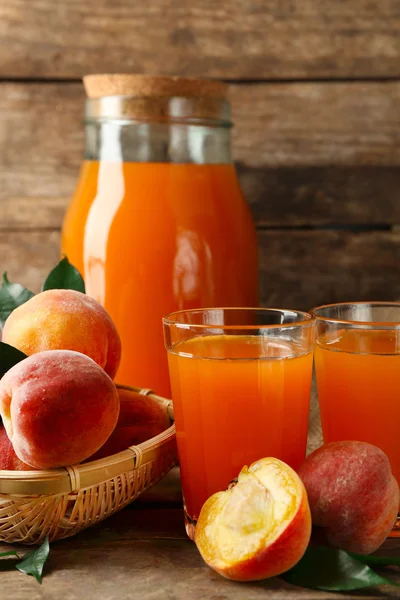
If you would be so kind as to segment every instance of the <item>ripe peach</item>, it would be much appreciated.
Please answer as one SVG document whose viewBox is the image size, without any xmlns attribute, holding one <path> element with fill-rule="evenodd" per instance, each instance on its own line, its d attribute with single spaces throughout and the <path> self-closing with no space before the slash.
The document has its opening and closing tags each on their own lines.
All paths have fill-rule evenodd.
<svg viewBox="0 0 400 600">
<path fill-rule="evenodd" d="M 18 457 L 15 452 L 12 444 L 10 440 L 7 435 L 5 428 L 1 426 L 0 431 L 0 469 L 5 470 L 12 470 L 21 471 L 32 470 L 32 467 L 21 461 Z"/>
<path fill-rule="evenodd" d="M 313 525 L 323 528 L 327 539 L 330 544 L 341 549 L 362 554 L 372 553 L 381 545 L 389 534 L 396 520 L 399 504 L 399 486 L 392 474 L 389 460 L 384 452 L 371 444 L 355 441 L 344 441 L 326 444 L 309 455 L 299 470 L 299 474 L 307 490 L 311 511 Z"/>
<path fill-rule="evenodd" d="M 2 341 L 14 346 L 29 356 L 41 351 L 61 349 L 66 350 L 73 350 L 85 354 L 91 358 L 98 364 L 113 378 L 117 372 L 121 355 L 121 342 L 116 329 L 110 317 L 103 307 L 95 300 L 77 291 L 55 289 L 40 293 L 13 311 L 7 319 L 4 326 L 2 337 Z"/>
<path fill-rule="evenodd" d="M 139 444 L 159 434 L 169 427 L 171 423 L 168 414 L 167 409 L 157 402 L 154 398 L 140 394 L 131 390 L 120 387 L 118 391 L 120 402 L 120 409 L 119 418 L 115 429 L 103 446 L 91 457 L 87 460 L 94 460 L 112 455 L 122 451 L 130 446 Z"/>
<path fill-rule="evenodd" d="M 8 371 L 0 381 L 0 411 L 6 431 L 20 460 L 34 468 L 43 469 L 65 466 L 81 462 L 100 448 L 114 429 L 118 419 L 119 409 L 119 400 L 117 390 L 111 378 L 90 358 L 80 353 L 62 350 L 54 350 L 41 352 L 23 360 Z"/>
<path fill-rule="evenodd" d="M 237 482 L 229 487 L 227 491 L 216 493 L 208 499 L 202 507 L 196 527 L 195 542 L 205 562 L 224 577 L 239 581 L 247 581 L 258 580 L 275 576 L 287 571 L 301 559 L 309 542 L 311 531 L 311 518 L 305 489 L 299 477 L 289 466 L 275 458 L 264 458 L 241 470 Z"/>
</svg>

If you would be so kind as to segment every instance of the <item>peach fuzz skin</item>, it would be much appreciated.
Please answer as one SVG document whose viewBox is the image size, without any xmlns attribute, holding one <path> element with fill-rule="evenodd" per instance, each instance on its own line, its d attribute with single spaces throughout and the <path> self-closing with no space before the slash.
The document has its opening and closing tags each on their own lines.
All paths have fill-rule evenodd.
<svg viewBox="0 0 400 600">
<path fill-rule="evenodd" d="M 205 562 L 222 576 L 237 581 L 251 581 L 260 580 L 276 576 L 292 568 L 302 557 L 309 543 L 311 532 L 311 518 L 305 489 L 301 481 L 291 468 L 275 458 L 264 458 L 252 464 L 249 468 L 244 467 L 239 475 L 238 483 L 224 492 L 219 492 L 208 499 L 202 508 L 196 527 L 195 542 Z M 248 486 L 241 490 L 237 486 Z M 255 480 L 249 481 L 249 477 Z"/>
<path fill-rule="evenodd" d="M 124 450 L 130 446 L 139 444 L 159 434 L 167 429 L 171 425 L 167 410 L 152 397 L 143 395 L 120 387 L 118 391 L 120 403 L 120 409 L 119 418 L 115 429 L 103 446 L 91 457 L 87 460 L 94 460 L 106 457 L 115 454 Z"/>
<path fill-rule="evenodd" d="M 36 469 L 48 469 L 80 463 L 100 448 L 115 428 L 119 413 L 119 399 L 117 390 L 111 378 L 90 358 L 80 353 L 66 350 L 53 350 L 39 353 L 25 359 L 10 369 L 0 381 L 0 412 L 7 434 L 13 445 L 16 454 L 21 461 Z"/>
<path fill-rule="evenodd" d="M 361 554 L 370 554 L 379 548 L 391 531 L 395 523 L 399 507 L 399 486 L 392 474 L 388 458 L 382 450 L 368 443 L 355 441 L 345 441 L 326 444 L 309 455 L 299 470 L 299 474 L 306 488 L 312 515 L 313 525 L 321 527 L 329 544 L 341 549 Z"/>
<path fill-rule="evenodd" d="M 71 350 L 85 354 L 91 358 L 108 373 L 114 379 L 119 366 L 121 355 L 121 344 L 119 336 L 111 318 L 106 311 L 97 301 L 82 293 L 71 290 L 55 290 L 44 291 L 38 294 L 12 312 L 5 323 L 2 335 L 2 341 L 17 348 L 29 356 L 45 350 Z"/>
<path fill-rule="evenodd" d="M 16 454 L 11 442 L 7 435 L 5 428 L 0 427 L 0 470 L 24 471 L 33 470 L 33 468 L 20 460 Z"/>
</svg>

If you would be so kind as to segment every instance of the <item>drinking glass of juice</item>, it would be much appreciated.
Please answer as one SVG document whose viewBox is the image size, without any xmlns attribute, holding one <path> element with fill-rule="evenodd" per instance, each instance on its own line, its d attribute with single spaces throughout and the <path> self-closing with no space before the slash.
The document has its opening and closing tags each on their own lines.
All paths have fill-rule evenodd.
<svg viewBox="0 0 400 600">
<path fill-rule="evenodd" d="M 355 440 L 368 442 L 381 448 L 387 455 L 391 463 L 393 474 L 400 483 L 400 450 L 399 433 L 400 411 L 400 303 L 370 302 L 325 305 L 311 310 L 317 320 L 317 342 L 315 352 L 315 364 L 324 443 L 345 440 Z M 400 534 L 400 522 L 398 521 L 394 533 Z"/>
<path fill-rule="evenodd" d="M 281 459 L 296 470 L 305 458 L 312 368 L 315 320 L 310 314 L 291 310 L 271 309 L 217 308 L 175 312 L 164 318 L 164 333 L 169 365 L 184 502 L 186 531 L 193 540 L 196 522 L 202 505 L 214 493 L 225 489 L 243 467 L 263 457 L 272 456 Z"/>
</svg>

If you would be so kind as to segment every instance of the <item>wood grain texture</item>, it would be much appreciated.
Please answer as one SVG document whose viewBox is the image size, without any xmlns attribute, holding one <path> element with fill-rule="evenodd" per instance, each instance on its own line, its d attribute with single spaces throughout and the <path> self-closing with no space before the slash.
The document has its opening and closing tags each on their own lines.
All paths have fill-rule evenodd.
<svg viewBox="0 0 400 600">
<path fill-rule="evenodd" d="M 74 187 L 83 153 L 83 89 L 81 85 L 51 86 L 2 84 L 0 89 L 0 197 L 2 205 L 1 228 L 6 229 L 15 228 L 56 227 L 60 225 L 65 206 Z"/>
<path fill-rule="evenodd" d="M 51 268 L 55 266 L 59 259 L 59 232 L 55 231 L 50 231 L 34 232 L 22 232 L 0 233 L 0 273 L 7 271 L 10 279 L 14 282 L 19 282 L 36 293 L 40 291 L 42 284 Z"/>
<path fill-rule="evenodd" d="M 103 600 L 135 600 L 139 598 L 147 600 L 257 600 L 298 600 L 320 600 L 398 598 L 396 588 L 385 586 L 359 594 L 349 593 L 345 595 L 314 591 L 292 586 L 277 578 L 246 585 L 226 580 L 210 570 L 202 560 L 194 544 L 188 540 L 166 540 L 120 541 L 108 544 L 102 543 L 96 546 L 81 546 L 78 538 L 54 544 L 47 565 L 42 588 L 32 578 L 24 576 L 16 570 L 1 573 L 3 597 L 18 600 L 86 600 L 94 597 Z"/>
<path fill-rule="evenodd" d="M 260 226 L 312 226 L 349 225 L 389 226 L 400 223 L 400 169 L 396 166 L 361 166 L 345 165 L 274 167 L 252 167 L 238 162 L 237 167 L 243 191 L 250 204 L 255 222 Z"/>
<path fill-rule="evenodd" d="M 2 0 L 0 7 L 0 77 L 31 77 L 74 78 L 88 72 L 138 72 L 206 76 L 233 79 L 344 77 L 386 77 L 400 75 L 400 9 L 397 0 L 363 0 L 335 2 L 328 0 L 254 0 L 247 2 L 232 0 L 216 3 L 212 0 L 194 0 L 187 2 L 172 0 L 154 0 L 150 3 L 119 0 L 70 0 L 66 3 L 61 0 Z"/>
<path fill-rule="evenodd" d="M 372 232 L 317 231 L 265 231 L 259 233 L 261 302 L 266 306 L 280 306 L 308 310 L 314 306 L 331 302 L 363 300 L 400 300 L 400 232 Z"/>
<path fill-rule="evenodd" d="M 400 232 L 367 232 L 355 233 L 343 231 L 314 231 L 278 230 L 274 231 L 259 231 L 261 300 L 263 305 L 302 309 L 308 310 L 315 305 L 327 302 L 358 300 L 400 300 Z M 38 291 L 46 275 L 58 260 L 59 233 L 55 231 L 23 231 L 10 233 L 0 232 L 0 273 L 7 269 L 11 281 L 19 281 L 34 291 Z"/>
<path fill-rule="evenodd" d="M 162 507 L 170 508 L 177 507 L 181 508 L 183 503 L 180 479 L 179 467 L 174 467 L 162 480 L 142 494 L 138 498 L 131 506 L 137 506 L 141 508 L 149 507 L 164 508 Z"/>
<path fill-rule="evenodd" d="M 183 510 L 160 511 L 156 509 L 144 512 L 133 508 L 118 514 L 99 525 L 85 531 L 75 537 L 52 544 L 49 558 L 45 567 L 43 585 L 39 586 L 32 577 L 27 577 L 15 570 L 6 571 L 4 562 L 0 562 L 3 597 L 18 600 L 84 600 L 94 597 L 104 600 L 135 600 L 139 598 L 150 600 L 262 600 L 267 597 L 271 600 L 322 600 L 399 598 L 396 588 L 387 585 L 355 593 L 338 594 L 304 589 L 289 585 L 277 578 L 250 584 L 240 584 L 224 579 L 208 568 L 202 560 L 194 544 L 182 535 Z M 386 555 L 399 550 L 399 542 L 387 541 L 383 550 Z M 400 574 L 392 569 L 389 576 L 400 583 Z M 146 526 L 148 538 L 141 538 L 144 522 Z M 0 551 L 10 550 L 10 545 L 1 545 Z M 26 548 L 11 546 L 22 554 Z M 166 528 L 171 532 L 166 535 Z"/>
<path fill-rule="evenodd" d="M 327 83 L 234 85 L 231 94 L 236 127 L 233 138 L 234 154 L 245 193 L 258 223 L 276 226 L 343 224 L 400 224 L 400 110 L 400 83 Z M 60 226 L 65 208 L 74 189 L 83 152 L 83 128 L 82 121 L 84 94 L 81 84 L 4 84 L 0 84 L 0 198 L 2 209 L 0 229 L 55 228 Z"/>
</svg>

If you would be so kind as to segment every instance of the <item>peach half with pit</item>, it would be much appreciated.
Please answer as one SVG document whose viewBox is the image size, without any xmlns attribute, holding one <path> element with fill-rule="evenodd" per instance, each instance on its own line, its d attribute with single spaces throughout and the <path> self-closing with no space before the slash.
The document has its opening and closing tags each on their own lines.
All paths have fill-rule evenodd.
<svg viewBox="0 0 400 600">
<path fill-rule="evenodd" d="M 247 581 L 260 580 L 278 575 L 290 569 L 302 558 L 310 539 L 311 529 L 311 517 L 304 485 L 295 472 L 286 464 L 275 458 L 264 458 L 242 469 L 237 480 L 225 491 L 216 493 L 207 500 L 203 506 L 196 526 L 195 541 L 200 553 L 207 564 L 224 577 L 239 581 Z"/>
<path fill-rule="evenodd" d="M 319 448 L 308 456 L 299 470 L 299 474 L 307 490 L 313 525 L 320 527 L 330 545 L 344 550 L 361 554 L 369 554 L 378 549 L 392 530 L 396 520 L 399 507 L 399 486 L 392 473 L 388 456 L 379 448 L 366 442 L 354 441 L 342 441 L 327 444 Z"/>
<path fill-rule="evenodd" d="M 113 378 L 119 366 L 121 355 L 121 344 L 119 336 L 111 318 L 103 307 L 94 299 L 78 291 L 59 289 L 52 289 L 38 294 L 14 310 L 6 320 L 2 335 L 2 341 L 17 348 L 29 356 L 45 350 L 70 350 L 83 353 L 91 358 Z"/>
<path fill-rule="evenodd" d="M 0 381 L 0 413 L 8 436 L 11 441 L 16 454 L 21 461 L 36 469 L 47 469 L 77 464 L 84 460 L 99 449 L 109 437 L 116 425 L 119 413 L 119 398 L 115 384 L 102 368 L 86 355 L 68 350 L 53 350 L 38 353 L 24 359 L 9 370 Z"/>
</svg>

